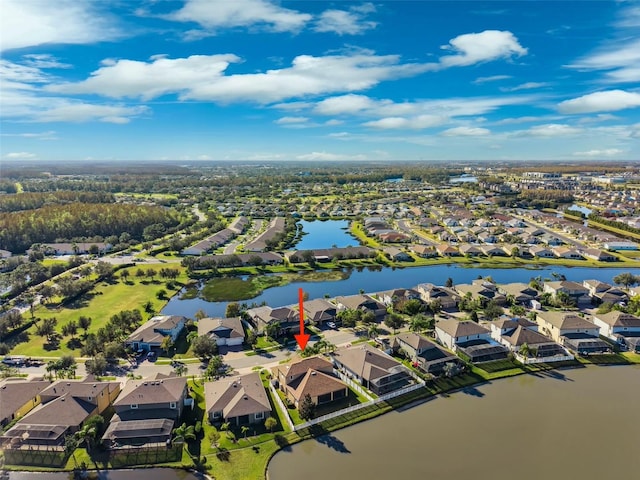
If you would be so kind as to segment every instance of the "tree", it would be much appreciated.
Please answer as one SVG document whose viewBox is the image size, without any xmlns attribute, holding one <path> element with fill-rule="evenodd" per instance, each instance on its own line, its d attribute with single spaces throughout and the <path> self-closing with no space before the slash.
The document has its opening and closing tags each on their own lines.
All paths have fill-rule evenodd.
<svg viewBox="0 0 640 480">
<path fill-rule="evenodd" d="M 183 424 L 173 430 L 173 438 L 175 442 L 188 442 L 195 439 L 196 437 L 195 433 L 195 429 L 193 425 L 188 425 L 185 423 L 181 423 Z"/>
<path fill-rule="evenodd" d="M 453 279 L 450 277 L 448 277 L 445 282 L 444 286 L 448 288 L 454 287 L 453 286 Z"/>
<path fill-rule="evenodd" d="M 42 303 L 45 304 L 54 296 L 55 292 L 52 286 L 48 285 L 45 285 L 40 289 L 39 294 L 40 294 Z"/>
<path fill-rule="evenodd" d="M 95 265 L 95 271 L 99 279 L 108 281 L 112 280 L 114 272 L 112 265 L 106 262 L 100 261 Z"/>
<path fill-rule="evenodd" d="M 48 318 L 43 320 L 37 327 L 36 332 L 39 336 L 46 337 L 49 341 L 55 332 L 55 328 L 57 324 L 57 319 L 54 317 Z"/>
<path fill-rule="evenodd" d="M 306 250 L 301 253 L 301 257 L 303 261 L 308 263 L 310 267 L 315 267 L 316 264 L 316 260 L 314 252 L 310 250 Z"/>
<path fill-rule="evenodd" d="M 227 304 L 225 311 L 225 317 L 228 318 L 236 317 L 240 316 L 240 308 L 239 304 L 235 302 L 232 302 Z"/>
<path fill-rule="evenodd" d="M 409 325 L 410 330 L 416 332 L 420 332 L 429 329 L 433 329 L 435 325 L 435 320 L 433 316 L 429 317 L 420 313 L 413 316 L 410 321 L 410 327 Z"/>
<path fill-rule="evenodd" d="M 519 351 L 523 357 L 528 358 L 530 355 L 530 349 L 527 343 L 525 343 L 520 347 Z"/>
<path fill-rule="evenodd" d="M 456 362 L 447 362 L 443 368 L 444 373 L 446 377 L 450 378 L 460 373 L 460 367 L 458 363 Z"/>
<path fill-rule="evenodd" d="M 265 428 L 269 430 L 271 434 L 272 433 L 274 428 L 276 427 L 278 423 L 276 419 L 273 417 L 269 417 L 265 420 L 264 424 Z"/>
<path fill-rule="evenodd" d="M 216 342 L 210 336 L 206 335 L 201 335 L 194 339 L 191 345 L 192 350 L 195 356 L 201 359 L 206 359 L 212 357 L 218 353 L 218 347 Z"/>
<path fill-rule="evenodd" d="M 278 322 L 269 322 L 264 328 L 264 332 L 267 337 L 271 339 L 275 339 L 277 336 L 279 332 L 280 328 L 280 326 Z"/>
<path fill-rule="evenodd" d="M 255 349 L 256 345 L 257 345 L 258 337 L 255 331 L 253 330 L 249 330 L 247 334 L 246 341 L 247 344 L 253 349 Z"/>
<path fill-rule="evenodd" d="M 88 329 L 91 324 L 92 320 L 90 317 L 82 316 L 80 316 L 78 320 L 78 326 L 84 330 L 86 336 L 86 334 Z"/>
<path fill-rule="evenodd" d="M 108 363 L 106 359 L 102 356 L 97 356 L 91 359 L 90 359 L 85 362 L 85 366 L 87 373 L 99 376 L 105 374 L 108 367 Z"/>
<path fill-rule="evenodd" d="M 230 429 L 230 423 L 228 422 L 223 422 L 220 427 L 220 431 L 225 431 L 228 438 L 231 438 L 229 437 Z"/>
<path fill-rule="evenodd" d="M 488 320 L 493 320 L 497 318 L 504 313 L 504 309 L 492 300 L 486 304 L 483 312 L 485 316 Z"/>
<path fill-rule="evenodd" d="M 93 425 L 89 424 L 85 424 L 76 434 L 78 439 L 78 443 L 81 445 L 83 442 L 86 446 L 87 452 L 90 452 L 91 446 L 92 445 L 97 433 L 97 428 Z"/>
<path fill-rule="evenodd" d="M 219 448 L 220 432 L 219 434 L 218 430 L 214 428 L 213 426 L 208 435 L 209 440 L 212 446 L 213 446 L 217 449 Z"/>
<path fill-rule="evenodd" d="M 405 323 L 405 319 L 400 315 L 392 313 L 385 316 L 384 322 L 386 326 L 393 329 L 393 333 L 395 334 L 397 329 L 401 328 Z"/>
<path fill-rule="evenodd" d="M 479 322 L 479 318 L 477 312 L 474 310 L 470 312 L 468 317 L 470 321 L 477 323 Z"/>
<path fill-rule="evenodd" d="M 129 271 L 125 269 L 121 272 L 120 276 L 123 280 L 126 283 L 130 275 Z"/>
<path fill-rule="evenodd" d="M 167 335 L 163 339 L 161 343 L 161 348 L 165 353 L 168 357 L 170 351 L 174 344 L 172 337 Z"/>
<path fill-rule="evenodd" d="M 422 301 L 418 299 L 410 299 L 400 304 L 398 310 L 399 312 L 404 313 L 408 315 L 415 315 L 423 311 L 425 307 Z"/>
<path fill-rule="evenodd" d="M 241 432 L 243 435 L 245 440 L 247 440 L 247 434 L 249 430 L 249 427 L 245 425 L 241 426 Z"/>
<path fill-rule="evenodd" d="M 306 394 L 300 402 L 298 410 L 300 417 L 304 420 L 312 420 L 315 416 L 316 406 L 314 403 L 310 394 Z"/>
<path fill-rule="evenodd" d="M 638 277 L 629 272 L 625 272 L 615 276 L 612 281 L 617 285 L 621 285 L 628 288 L 637 284 L 640 283 L 640 277 Z"/>
<path fill-rule="evenodd" d="M 375 324 L 373 324 L 369 326 L 367 333 L 369 338 L 373 338 L 377 336 L 379 332 L 379 327 Z"/>
<path fill-rule="evenodd" d="M 186 374 L 188 370 L 188 368 L 185 364 L 181 363 L 176 363 L 174 366 L 173 370 L 176 375 L 180 377 Z"/>
<path fill-rule="evenodd" d="M 67 336 L 71 336 L 73 338 L 76 334 L 78 329 L 78 325 L 76 321 L 74 320 L 70 320 L 69 322 L 62 327 L 62 331 L 63 335 Z"/>
</svg>

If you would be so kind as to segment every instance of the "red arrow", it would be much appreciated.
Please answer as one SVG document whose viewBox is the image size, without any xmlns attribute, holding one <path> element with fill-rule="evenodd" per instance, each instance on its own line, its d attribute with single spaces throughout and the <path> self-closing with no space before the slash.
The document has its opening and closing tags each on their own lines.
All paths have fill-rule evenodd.
<svg viewBox="0 0 640 480">
<path fill-rule="evenodd" d="M 304 293 L 302 288 L 299 288 L 299 309 L 300 329 L 300 333 L 295 335 L 294 336 L 298 345 L 302 351 L 304 350 L 310 338 L 309 334 L 304 333 L 304 310 L 303 306 L 304 298 Z"/>
</svg>

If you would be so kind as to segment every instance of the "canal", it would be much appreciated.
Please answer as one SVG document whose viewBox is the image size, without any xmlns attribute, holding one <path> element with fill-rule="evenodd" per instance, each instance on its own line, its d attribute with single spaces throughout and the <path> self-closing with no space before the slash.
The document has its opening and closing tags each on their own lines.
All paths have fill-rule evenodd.
<svg viewBox="0 0 640 480">
<path fill-rule="evenodd" d="M 637 441 L 640 430 L 640 366 L 594 367 L 519 376 L 474 387 L 446 396 L 440 396 L 415 407 L 390 413 L 383 416 L 316 439 L 305 441 L 275 455 L 269 466 L 269 480 L 296 480 L 417 478 L 443 479 L 504 480 L 576 479 L 589 480 L 636 478 L 640 469 L 640 458 Z"/>
<path fill-rule="evenodd" d="M 301 226 L 303 234 L 302 238 L 295 246 L 295 250 L 322 249 L 336 247 L 359 246 L 359 241 L 349 234 L 349 221 L 345 220 L 332 220 L 320 221 L 322 220 L 310 221 L 303 220 L 299 222 Z"/>
</svg>

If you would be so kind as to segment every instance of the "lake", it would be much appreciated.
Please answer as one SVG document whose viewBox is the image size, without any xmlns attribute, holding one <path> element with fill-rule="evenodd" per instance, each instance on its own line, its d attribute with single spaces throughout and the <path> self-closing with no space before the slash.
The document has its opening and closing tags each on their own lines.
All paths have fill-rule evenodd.
<svg viewBox="0 0 640 480">
<path fill-rule="evenodd" d="M 590 480 L 636 478 L 640 469 L 640 457 L 638 449 L 640 381 L 640 366 L 593 367 L 520 376 L 474 387 L 446 396 L 441 396 L 404 411 L 396 411 L 317 439 L 305 441 L 275 455 L 268 468 L 268 480 L 297 480 L 409 478 L 495 480 L 581 479 Z"/>
<path fill-rule="evenodd" d="M 340 248 L 350 246 L 358 246 L 359 242 L 348 232 L 349 224 L 347 220 L 308 221 L 303 220 L 298 223 L 302 226 L 302 230 L 305 234 L 299 242 L 295 245 L 295 249 L 300 250 L 319 249 L 330 248 L 333 246 Z"/>
<path fill-rule="evenodd" d="M 104 470 L 100 472 L 90 472 L 89 480 L 131 480 L 148 479 L 152 478 L 155 480 L 200 480 L 204 478 L 201 474 L 195 474 L 182 470 L 163 468 L 153 468 L 149 469 L 115 470 Z M 68 472 L 64 473 L 59 472 L 51 473 L 17 472 L 10 472 L 9 480 L 73 480 L 73 474 Z"/>
<path fill-rule="evenodd" d="M 456 177 L 452 177 L 449 179 L 449 183 L 453 184 L 458 183 L 477 183 L 478 181 L 477 177 L 467 174 Z"/>
<path fill-rule="evenodd" d="M 357 294 L 361 288 L 367 292 L 382 291 L 397 288 L 409 288 L 425 282 L 443 285 L 450 276 L 456 284 L 469 283 L 480 275 L 484 277 L 489 276 L 499 283 L 523 282 L 528 283 L 532 277 L 553 278 L 553 274 L 564 275 L 569 280 L 580 282 L 586 279 L 598 279 L 609 283 L 618 274 L 630 271 L 640 275 L 640 269 L 561 267 L 546 267 L 537 269 L 519 268 L 500 269 L 492 268 L 466 268 L 459 265 L 451 264 L 398 269 L 374 267 L 379 270 L 373 271 L 366 267 L 360 271 L 353 269 L 347 278 L 338 281 L 312 282 L 296 282 L 286 285 L 267 289 L 260 295 L 246 302 L 265 303 L 274 307 L 297 303 L 298 288 L 302 287 L 309 295 L 309 299 L 319 298 L 325 295 L 332 296 Z M 181 299 L 179 294 L 172 298 L 162 310 L 162 314 L 171 315 L 182 315 L 193 318 L 196 312 L 201 309 L 211 316 L 224 316 L 227 302 L 208 302 L 200 298 Z"/>
</svg>

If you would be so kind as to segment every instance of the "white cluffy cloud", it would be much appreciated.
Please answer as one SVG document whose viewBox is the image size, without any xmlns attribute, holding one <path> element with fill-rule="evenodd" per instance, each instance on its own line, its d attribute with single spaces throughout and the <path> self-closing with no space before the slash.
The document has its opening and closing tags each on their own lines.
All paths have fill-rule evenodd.
<svg viewBox="0 0 640 480">
<path fill-rule="evenodd" d="M 500 59 L 509 59 L 515 56 L 522 56 L 527 54 L 527 49 L 521 46 L 516 37 L 510 31 L 486 30 L 484 32 L 464 34 L 450 40 L 449 44 L 441 47 L 446 50 L 450 50 L 455 53 L 451 55 L 445 56 L 440 59 L 441 65 L 445 67 L 462 66 L 467 66 L 479 63 Z"/>
<path fill-rule="evenodd" d="M 33 153 L 29 152 L 11 152 L 5 155 L 6 160 L 7 159 L 14 159 L 12 160 L 23 159 L 27 160 L 29 159 L 33 159 L 37 158 L 37 155 Z"/>
<path fill-rule="evenodd" d="M 285 125 L 300 124 L 308 122 L 309 118 L 307 117 L 294 117 L 288 116 L 290 117 L 282 117 L 276 120 L 274 123 L 281 125 Z"/>
<path fill-rule="evenodd" d="M 154 56 L 147 62 L 128 60 L 107 61 L 87 79 L 81 82 L 61 84 L 50 87 L 51 91 L 67 93 L 97 94 L 114 98 L 137 97 L 147 100 L 167 94 L 177 94 L 181 100 L 196 100 L 226 103 L 237 101 L 251 101 L 259 103 L 276 102 L 291 98 L 337 92 L 363 90 L 374 86 L 382 81 L 412 76 L 425 71 L 427 66 L 418 64 L 402 64 L 398 55 L 379 56 L 369 53 L 358 53 L 350 55 L 338 55 L 319 57 L 301 55 L 294 58 L 291 67 L 255 73 L 223 75 L 229 64 L 241 62 L 240 58 L 232 54 L 214 55 L 195 55 L 185 58 L 172 59 L 161 56 Z"/>
<path fill-rule="evenodd" d="M 363 125 L 368 127 L 380 129 L 422 129 L 429 128 L 445 124 L 449 121 L 449 117 L 425 114 L 409 118 L 399 117 L 386 117 L 378 120 L 366 122 Z"/>
<path fill-rule="evenodd" d="M 623 150 L 615 148 L 611 148 L 609 149 L 595 149 L 587 151 L 579 152 L 575 152 L 572 154 L 576 156 L 587 157 L 609 157 L 618 155 L 625 152 Z"/>
<path fill-rule="evenodd" d="M 558 104 L 558 109 L 561 113 L 570 114 L 578 114 L 600 112 L 616 111 L 640 106 L 640 93 L 629 92 L 622 90 L 609 90 L 585 95 L 574 99 L 564 101 Z"/>
<path fill-rule="evenodd" d="M 484 128 L 463 126 L 451 128 L 442 132 L 442 135 L 447 136 L 483 136 L 488 135 L 492 132 L 488 129 Z"/>
<path fill-rule="evenodd" d="M 92 2 L 72 0 L 2 0 L 1 4 L 0 27 L 0 51 L 49 44 L 85 44 L 114 39 L 122 36 L 122 32 L 116 26 L 111 17 L 97 9 L 99 2 Z"/>
<path fill-rule="evenodd" d="M 230 28 L 259 26 L 274 32 L 283 32 L 298 31 L 302 28 L 312 19 L 311 15 L 282 7 L 273 3 L 263 0 L 242 0 L 222 1 L 200 0 L 187 0 L 181 9 L 165 16 L 167 19 L 184 22 L 194 22 L 208 29 Z"/>
<path fill-rule="evenodd" d="M 375 28 L 378 24 L 373 21 L 366 20 L 366 15 L 375 11 L 375 6 L 370 3 L 355 6 L 348 10 L 329 9 L 322 12 L 316 22 L 314 30 L 318 32 L 332 32 L 341 35 L 354 35 L 361 34 L 368 30 Z"/>
</svg>

